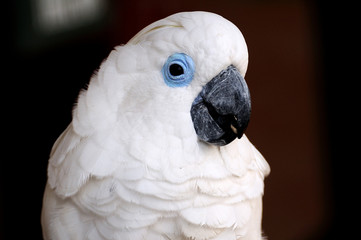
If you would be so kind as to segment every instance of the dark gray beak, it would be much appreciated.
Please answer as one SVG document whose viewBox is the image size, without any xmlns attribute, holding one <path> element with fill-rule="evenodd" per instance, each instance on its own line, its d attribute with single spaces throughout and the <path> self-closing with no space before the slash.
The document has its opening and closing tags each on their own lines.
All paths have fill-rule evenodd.
<svg viewBox="0 0 361 240">
<path fill-rule="evenodd" d="M 202 91 L 199 94 L 194 101 L 191 108 L 191 115 L 195 130 L 199 138 L 204 141 L 215 145 L 222 146 L 232 142 L 236 137 L 241 138 L 247 127 L 250 118 L 251 110 L 251 102 L 248 87 L 244 79 L 236 68 L 232 64 L 228 68 L 222 71 L 203 87 Z"/>
</svg>

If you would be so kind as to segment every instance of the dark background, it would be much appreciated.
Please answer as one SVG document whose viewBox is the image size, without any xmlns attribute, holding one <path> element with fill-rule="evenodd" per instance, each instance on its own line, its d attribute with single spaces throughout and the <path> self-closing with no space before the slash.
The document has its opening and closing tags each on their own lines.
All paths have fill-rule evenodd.
<svg viewBox="0 0 361 240">
<path fill-rule="evenodd" d="M 357 172 L 359 135 L 356 129 L 359 109 L 357 63 L 359 57 L 353 44 L 358 33 L 356 8 L 344 1 L 342 5 L 338 2 L 263 0 L 244 1 L 238 0 L 163 1 L 157 0 L 108 1 L 92 0 L 93 6 L 85 6 L 82 0 L 71 1 L 57 0 L 58 5 L 44 5 L 47 0 L 15 0 L 6 8 L 3 23 L 5 32 L 3 50 L 4 61 L 2 82 L 4 150 L 1 162 L 1 177 L 0 239 L 41 239 L 40 215 L 49 153 L 55 140 L 71 121 L 71 111 L 81 88 L 85 87 L 90 77 L 114 46 L 125 43 L 142 28 L 154 21 L 179 11 L 202 10 L 218 13 L 236 24 L 244 34 L 249 50 L 249 67 L 246 77 L 252 96 L 252 116 L 247 135 L 271 165 L 271 174 L 265 181 L 263 229 L 270 240 L 310 240 L 336 238 L 341 239 L 351 239 L 358 229 L 358 201 Z"/>
</svg>

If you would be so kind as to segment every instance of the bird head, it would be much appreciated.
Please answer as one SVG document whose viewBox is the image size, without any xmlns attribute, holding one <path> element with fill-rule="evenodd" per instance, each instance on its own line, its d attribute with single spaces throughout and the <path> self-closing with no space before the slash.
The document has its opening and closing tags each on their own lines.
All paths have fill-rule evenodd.
<svg viewBox="0 0 361 240">
<path fill-rule="evenodd" d="M 116 78 L 117 84 L 112 80 L 107 91 L 112 92 L 121 108 L 123 117 L 128 118 L 129 127 L 141 129 L 140 125 L 146 122 L 155 130 L 159 124 L 163 129 L 168 126 L 167 132 L 172 132 L 179 136 L 195 131 L 198 139 L 204 142 L 220 146 L 228 144 L 236 138 L 241 138 L 248 124 L 251 110 L 250 94 L 244 78 L 248 63 L 248 53 L 246 43 L 240 30 L 231 22 L 216 14 L 205 12 L 181 12 L 155 22 L 146 27 L 133 37 L 127 44 L 117 47 L 100 69 L 99 74 L 104 76 L 103 81 L 108 81 L 104 78 Z M 113 70 L 107 70 L 107 65 L 113 65 Z"/>
</svg>

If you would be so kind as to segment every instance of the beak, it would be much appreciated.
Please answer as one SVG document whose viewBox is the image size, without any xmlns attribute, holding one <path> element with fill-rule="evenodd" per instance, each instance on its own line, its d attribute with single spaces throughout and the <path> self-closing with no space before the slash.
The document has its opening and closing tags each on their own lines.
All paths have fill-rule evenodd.
<svg viewBox="0 0 361 240">
<path fill-rule="evenodd" d="M 215 145 L 222 146 L 226 145 L 231 142 L 236 138 L 241 138 L 247 127 L 250 118 L 251 110 L 251 102 L 248 87 L 244 79 L 237 69 L 232 64 L 226 69 L 222 71 L 204 86 L 202 90 L 192 104 L 191 111 L 191 115 L 195 130 L 199 138 L 204 141 Z"/>
</svg>

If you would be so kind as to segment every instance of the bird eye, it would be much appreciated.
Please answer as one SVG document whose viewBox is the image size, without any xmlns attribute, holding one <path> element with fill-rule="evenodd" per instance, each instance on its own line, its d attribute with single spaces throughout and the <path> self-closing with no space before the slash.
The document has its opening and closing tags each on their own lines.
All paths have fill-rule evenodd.
<svg viewBox="0 0 361 240">
<path fill-rule="evenodd" d="M 163 66 L 162 71 L 163 77 L 166 84 L 171 87 L 183 87 L 189 85 L 193 78 L 195 68 L 193 60 L 191 57 L 183 53 L 175 53 L 169 57 Z"/>
<path fill-rule="evenodd" d="M 172 64 L 171 66 L 170 64 L 169 70 L 170 74 L 174 76 L 178 76 L 184 74 L 184 71 L 181 65 L 177 64 Z"/>
</svg>

